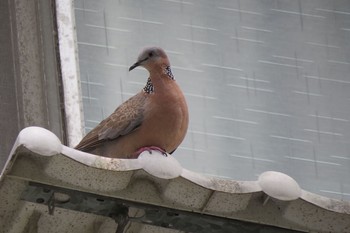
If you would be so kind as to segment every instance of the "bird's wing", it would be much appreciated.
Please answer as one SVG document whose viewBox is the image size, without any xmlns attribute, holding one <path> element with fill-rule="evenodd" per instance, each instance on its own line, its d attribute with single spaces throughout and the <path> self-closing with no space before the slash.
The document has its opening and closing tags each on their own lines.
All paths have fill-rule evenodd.
<svg viewBox="0 0 350 233">
<path fill-rule="evenodd" d="M 130 133 L 141 125 L 143 120 L 144 106 L 147 97 L 141 92 L 136 95 L 132 97 L 125 102 L 121 105 L 108 117 L 104 120 L 84 137 L 81 141 L 75 148 L 84 151 L 88 151 L 97 147 L 103 142 L 108 140 L 112 140 L 116 139 L 121 136 Z"/>
</svg>

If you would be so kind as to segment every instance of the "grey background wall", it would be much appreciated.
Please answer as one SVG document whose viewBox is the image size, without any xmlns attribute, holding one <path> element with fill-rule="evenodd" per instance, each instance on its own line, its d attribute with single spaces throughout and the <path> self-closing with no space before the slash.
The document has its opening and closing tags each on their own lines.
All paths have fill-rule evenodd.
<svg viewBox="0 0 350 233">
<path fill-rule="evenodd" d="M 36 1 L 29 1 L 16 0 L 12 1 L 0 1 L 0 8 L 0 111 L 0 170 L 3 167 L 18 134 L 21 129 L 28 126 L 40 126 L 48 129 L 55 133 L 65 143 L 65 131 L 63 113 L 64 109 L 61 103 L 63 97 L 61 94 L 62 89 L 60 77 L 59 67 L 57 63 L 57 55 L 54 11 L 55 12 L 53 1 L 42 0 Z"/>
<path fill-rule="evenodd" d="M 205 1 L 189 0 L 101 1 L 75 0 L 75 6 L 86 129 L 90 130 L 113 111 L 117 106 L 142 88 L 147 78 L 147 72 L 140 69 L 130 74 L 127 70 L 144 46 L 155 45 L 165 48 L 171 60 L 174 75 L 184 91 L 189 105 L 191 122 L 186 139 L 174 155 L 186 168 L 199 172 L 241 180 L 256 180 L 256 176 L 267 170 L 281 171 L 295 178 L 304 189 L 326 196 L 350 200 L 350 42 L 350 2 L 338 0 L 263 0 Z"/>
</svg>

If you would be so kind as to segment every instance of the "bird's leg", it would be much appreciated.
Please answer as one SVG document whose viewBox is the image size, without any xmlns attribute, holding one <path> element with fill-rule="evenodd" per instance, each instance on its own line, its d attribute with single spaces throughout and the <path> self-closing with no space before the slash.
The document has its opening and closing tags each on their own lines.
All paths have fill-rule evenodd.
<svg viewBox="0 0 350 233">
<path fill-rule="evenodd" d="M 142 152 L 147 151 L 151 154 L 152 154 L 152 150 L 155 150 L 160 152 L 165 156 L 167 156 L 167 152 L 163 149 L 159 147 L 155 146 L 145 146 L 147 147 L 142 147 L 135 152 L 134 151 L 133 157 L 138 157 Z"/>
</svg>

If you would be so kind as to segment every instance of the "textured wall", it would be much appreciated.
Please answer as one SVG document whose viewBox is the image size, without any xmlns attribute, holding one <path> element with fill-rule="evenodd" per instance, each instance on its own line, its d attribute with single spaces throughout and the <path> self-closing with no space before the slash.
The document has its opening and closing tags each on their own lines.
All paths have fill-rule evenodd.
<svg viewBox="0 0 350 233">
<path fill-rule="evenodd" d="M 0 141 L 0 171 L 5 163 L 9 154 L 16 137 L 19 130 L 18 121 L 19 121 L 17 113 L 16 98 L 16 88 L 14 76 L 14 67 L 13 65 L 14 61 L 12 49 L 11 32 L 10 13 L 9 9 L 10 7 L 8 1 L 0 1 L 0 22 L 2 22 L 0 26 L 0 98 L 0 107 L 1 111 L 0 118 L 0 128 L 1 132 Z"/>
<path fill-rule="evenodd" d="M 186 168 L 199 172 L 241 180 L 256 180 L 257 175 L 267 170 L 281 171 L 295 178 L 304 189 L 334 198 L 350 200 L 350 64 L 350 2 L 337 0 L 264 0 L 208 1 L 186 0 L 105 1 L 75 0 L 75 6 L 84 106 L 87 132 L 107 116 L 122 102 L 142 88 L 147 78 L 147 71 L 139 70 L 128 73 L 127 69 L 135 60 L 142 47 L 149 45 L 157 45 L 166 49 L 171 60 L 173 72 L 185 93 L 189 104 L 191 121 L 187 137 L 175 155 Z"/>
<path fill-rule="evenodd" d="M 64 123 L 61 110 L 60 81 L 56 60 L 56 50 L 54 19 L 52 7 L 52 1 L 43 0 L 37 1 L 31 0 L 27 1 L 18 0 L 14 1 L 1 1 L 0 6 L 0 120 L 0 171 L 6 161 L 18 133 L 22 128 L 35 125 L 47 128 L 53 132 L 64 142 Z"/>
</svg>

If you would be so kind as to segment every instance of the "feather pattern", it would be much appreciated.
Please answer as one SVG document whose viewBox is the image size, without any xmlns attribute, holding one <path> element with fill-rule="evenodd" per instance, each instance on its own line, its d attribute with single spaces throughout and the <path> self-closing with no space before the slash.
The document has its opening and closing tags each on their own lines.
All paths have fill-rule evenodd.
<svg viewBox="0 0 350 233">
<path fill-rule="evenodd" d="M 127 134 L 138 128 L 142 123 L 143 119 L 144 109 L 143 107 L 147 98 L 147 94 L 140 92 L 138 94 L 132 97 L 125 102 L 121 105 L 108 117 L 104 120 L 84 137 L 83 140 L 74 148 L 84 151 L 88 151 L 92 150 L 100 145 L 104 142 L 110 140 L 117 140 L 119 137 Z"/>
</svg>

